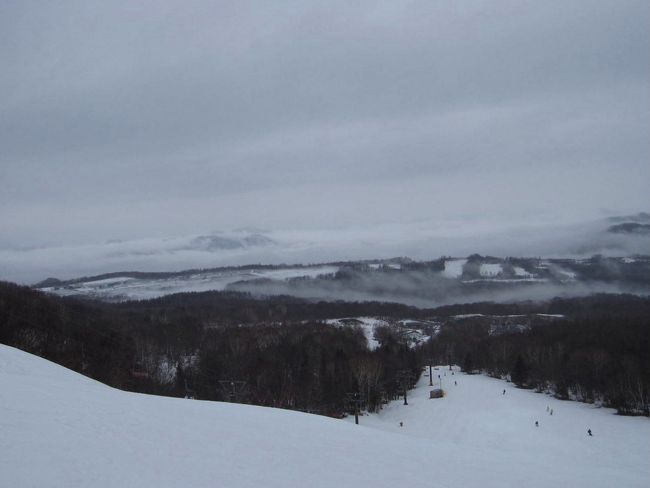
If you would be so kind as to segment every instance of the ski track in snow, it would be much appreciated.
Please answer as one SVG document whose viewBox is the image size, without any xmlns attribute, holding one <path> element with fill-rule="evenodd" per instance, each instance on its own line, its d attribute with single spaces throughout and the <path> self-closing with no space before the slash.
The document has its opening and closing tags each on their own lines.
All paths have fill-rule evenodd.
<svg viewBox="0 0 650 488">
<path fill-rule="evenodd" d="M 572 402 L 562 402 L 530 391 L 518 390 L 503 381 L 480 376 L 468 376 L 439 369 L 447 397 L 428 401 L 428 378 L 421 377 L 418 388 L 409 394 L 409 406 L 393 401 L 379 415 L 363 416 L 359 427 L 349 418 L 343 421 L 284 410 L 224 403 L 167 398 L 119 391 L 11 347 L 0 345 L 0 487 L 178 487 L 278 488 L 301 487 L 325 488 L 394 487 L 422 488 L 465 487 L 469 488 L 538 487 L 647 487 L 650 476 L 650 423 L 649 419 L 618 417 L 609 410 Z M 546 404 L 555 410 L 552 417 L 545 412 Z M 592 428 L 595 437 L 587 437 L 586 428 Z"/>
</svg>

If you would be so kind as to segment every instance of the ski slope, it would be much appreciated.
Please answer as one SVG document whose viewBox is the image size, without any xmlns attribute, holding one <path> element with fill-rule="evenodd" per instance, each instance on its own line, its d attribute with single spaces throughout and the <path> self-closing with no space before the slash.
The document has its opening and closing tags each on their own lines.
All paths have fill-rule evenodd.
<svg viewBox="0 0 650 488">
<path fill-rule="evenodd" d="M 547 397 L 510 389 L 505 397 L 499 393 L 504 383 L 486 378 L 458 376 L 461 384 L 443 400 L 424 400 L 428 387 L 415 390 L 408 408 L 393 402 L 379 415 L 362 418 L 362 425 L 289 411 L 243 405 L 165 398 L 124 392 L 112 389 L 47 361 L 0 344 L 0 486 L 97 487 L 297 487 L 503 487 L 516 486 L 647 487 L 650 423 L 647 419 L 614 417 L 611 412 L 569 403 L 558 403 L 553 419 L 543 417 Z M 541 428 L 531 427 L 533 413 L 539 413 Z M 587 420 L 596 436 L 589 439 L 584 432 Z M 406 422 L 403 428 L 396 426 L 399 420 Z"/>
<path fill-rule="evenodd" d="M 354 317 L 352 318 L 346 318 L 326 319 L 325 323 L 339 327 L 357 326 L 361 328 L 366 338 L 369 350 L 375 350 L 381 345 L 375 338 L 375 328 L 380 327 L 390 327 L 390 324 L 384 320 L 371 317 Z"/>
<path fill-rule="evenodd" d="M 448 447 L 443 451 L 431 449 L 432 463 L 442 470 L 465 470 L 466 463 L 476 460 L 465 451 L 471 449 L 475 456 L 488 458 L 494 455 L 505 455 L 508 460 L 488 476 L 503 476 L 503 486 L 650 487 L 650 418 L 617 416 L 613 410 L 571 401 L 561 401 L 550 396 L 516 388 L 511 383 L 481 375 L 465 375 L 456 366 L 451 373 L 446 365 L 433 369 L 434 387 L 429 386 L 428 367 L 415 389 L 407 394 L 408 405 L 404 406 L 402 400 L 391 402 L 380 413 L 361 417 L 361 423 L 375 429 L 427 440 L 433 445 L 451 444 L 457 454 L 452 458 L 446 455 L 453 451 Z M 429 390 L 442 386 L 446 396 L 441 399 L 429 399 Z M 473 479 L 466 480 L 463 473 L 456 480 L 456 486 L 472 486 Z M 591 429 L 593 437 L 588 436 L 587 429 Z M 536 479 L 528 479 L 527 474 L 534 475 Z"/>
</svg>

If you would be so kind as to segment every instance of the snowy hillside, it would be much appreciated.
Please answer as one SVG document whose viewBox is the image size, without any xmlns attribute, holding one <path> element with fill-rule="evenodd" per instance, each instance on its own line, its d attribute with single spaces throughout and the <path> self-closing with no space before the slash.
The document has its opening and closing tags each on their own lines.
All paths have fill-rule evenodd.
<svg viewBox="0 0 650 488">
<path fill-rule="evenodd" d="M 550 396 L 516 388 L 510 383 L 480 375 L 465 375 L 454 366 L 453 376 L 446 366 L 433 369 L 434 388 L 443 387 L 446 396 L 442 399 L 429 399 L 429 386 L 428 370 L 420 379 L 417 388 L 408 394 L 408 407 L 401 401 L 391 402 L 380 414 L 361 417 L 361 423 L 372 428 L 428 440 L 433 445 L 446 445 L 444 453 L 432 449 L 433 464 L 450 476 L 455 472 L 454 483 L 458 486 L 470 486 L 474 479 L 467 471 L 467 466 L 478 465 L 476 469 L 484 469 L 480 464 L 493 456 L 505 455 L 509 460 L 487 476 L 503 476 L 503 486 L 616 486 L 625 487 L 646 486 L 650 477 L 650 422 L 647 418 L 615 416 L 614 410 L 594 407 L 583 403 L 558 400 Z M 591 429 L 593 437 L 588 436 L 587 429 Z M 532 474 L 536 479 L 527 479 Z"/>
<path fill-rule="evenodd" d="M 498 258 L 473 255 L 466 258 L 442 258 L 438 260 L 417 262 L 407 258 L 300 265 L 266 265 L 254 264 L 241 267 L 228 267 L 154 273 L 138 271 L 117 272 L 63 281 L 51 277 L 33 286 L 43 291 L 63 296 L 77 295 L 107 301 L 144 300 L 182 292 L 202 292 L 224 290 L 248 293 L 254 296 L 286 295 L 305 299 L 359 301 L 390 301 L 426 308 L 449 304 L 488 301 L 502 302 L 551 299 L 557 296 L 582 296 L 594 293 L 628 293 L 640 295 L 650 295 L 650 256 L 605 258 L 597 256 L 587 259 Z"/>
<path fill-rule="evenodd" d="M 361 418 L 362 425 L 289 411 L 241 405 L 157 397 L 117 391 L 39 358 L 6 346 L 0 348 L 0 486 L 105 487 L 203 487 L 354 487 L 365 486 L 450 487 L 556 486 L 589 487 L 645 487 L 649 478 L 650 424 L 646 418 L 620 418 L 607 411 L 573 403 L 552 401 L 545 396 L 509 388 L 504 382 L 477 376 L 442 376 L 449 395 L 442 400 L 425 400 L 428 388 L 418 388 L 411 396 L 409 407 L 393 402 L 379 415 Z M 552 417 L 545 412 L 547 403 L 556 411 Z M 594 438 L 586 435 L 587 426 L 594 430 Z M 541 422 L 537 429 L 533 424 L 535 418 Z"/>
<path fill-rule="evenodd" d="M 314 277 L 335 273 L 339 267 L 322 265 L 320 266 L 267 269 L 226 269 L 180 274 L 162 278 L 139 278 L 127 276 L 120 276 L 102 279 L 91 279 L 58 286 L 45 287 L 41 290 L 63 296 L 72 296 L 81 295 L 97 299 L 111 301 L 134 300 L 143 300 L 156 298 L 174 293 L 224 290 L 229 284 L 261 279 L 276 282 L 282 282 L 293 278 Z"/>
</svg>

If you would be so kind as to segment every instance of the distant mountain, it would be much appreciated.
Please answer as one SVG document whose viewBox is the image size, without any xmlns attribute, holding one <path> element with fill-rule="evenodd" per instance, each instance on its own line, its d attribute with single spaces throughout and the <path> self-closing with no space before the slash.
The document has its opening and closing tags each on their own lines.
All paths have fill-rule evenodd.
<svg viewBox="0 0 650 488">
<path fill-rule="evenodd" d="M 59 286 L 63 284 L 63 282 L 56 278 L 50 277 L 46 279 L 37 283 L 32 287 L 35 288 L 43 288 L 54 287 Z"/>
<path fill-rule="evenodd" d="M 419 261 L 431 260 L 439 256 L 467 256 L 476 252 L 486 256 L 548 256 L 571 258 L 587 258 L 598 254 L 610 257 L 631 257 L 647 253 L 650 248 L 650 213 L 640 212 L 635 214 L 560 224 L 529 223 L 525 226 L 514 225 L 506 227 L 471 221 L 446 224 L 435 222 L 401 222 L 379 226 L 374 225 L 333 229 L 219 229 L 201 233 L 148 237 L 107 242 L 24 248 L 0 248 L 0 278 L 25 283 L 33 283 L 51 277 L 68 280 L 75 277 L 113 273 L 117 270 L 138 270 L 142 272 L 161 272 L 256 264 L 314 263 L 367 260 L 371 258 L 381 259 L 384 266 L 403 264 L 400 259 L 386 260 L 395 256 L 406 256 Z M 484 273 L 498 272 L 497 268 L 484 267 Z M 502 274 L 514 273 L 506 269 Z"/>
<path fill-rule="evenodd" d="M 623 216 L 619 216 L 611 217 L 607 219 L 609 222 L 616 223 L 630 222 L 643 223 L 650 223 L 650 213 L 646 212 L 641 212 L 631 215 Z"/>
<path fill-rule="evenodd" d="M 179 249 L 193 249 L 212 252 L 216 251 L 227 250 L 241 249 L 249 247 L 274 245 L 274 241 L 268 237 L 261 234 L 251 234 L 249 235 L 228 237 L 221 235 L 205 235 L 199 236 L 191 240 L 189 244 Z"/>
<path fill-rule="evenodd" d="M 250 293 L 255 296 L 285 295 L 309 299 L 328 300 L 388 301 L 426 307 L 446 304 L 488 300 L 500 302 L 527 299 L 547 299 L 557 296 L 582 296 L 597 292 L 650 294 L 650 257 L 637 255 L 633 257 L 607 257 L 599 255 L 586 259 L 503 258 L 474 254 L 466 258 L 446 257 L 431 261 L 416 261 L 405 258 L 336 262 L 317 265 L 255 265 L 191 270 L 166 273 L 118 272 L 64 281 L 49 279 L 35 286 L 47 292 L 65 296 L 76 295 L 108 301 L 141 300 L 179 293 L 226 290 Z"/>
<path fill-rule="evenodd" d="M 613 225 L 608 228 L 608 232 L 618 234 L 627 234 L 646 235 L 650 235 L 650 224 L 644 224 L 636 222 L 626 222 L 619 224 Z"/>
</svg>

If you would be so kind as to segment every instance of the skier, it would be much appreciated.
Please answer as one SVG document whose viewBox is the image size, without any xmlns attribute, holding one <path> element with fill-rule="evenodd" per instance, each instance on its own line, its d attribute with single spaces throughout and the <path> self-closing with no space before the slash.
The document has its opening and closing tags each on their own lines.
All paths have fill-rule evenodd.
<svg viewBox="0 0 650 488">
<path fill-rule="evenodd" d="M 539 422 L 537 421 L 535 421 L 535 426 L 538 427 L 539 427 Z"/>
<path fill-rule="evenodd" d="M 403 428 L 403 423 L 401 420 L 399 424 L 401 428 L 402 426 Z"/>
<path fill-rule="evenodd" d="M 553 414 L 553 409 L 551 408 L 549 414 L 550 412 L 551 417 Z"/>
<path fill-rule="evenodd" d="M 587 432 L 589 436 L 592 436 L 592 432 L 591 429 L 588 429 Z"/>
<path fill-rule="evenodd" d="M 454 383 L 457 387 L 457 381 L 454 381 Z"/>
<path fill-rule="evenodd" d="M 506 390 L 504 389 L 502 394 L 505 395 L 506 394 Z"/>
</svg>

